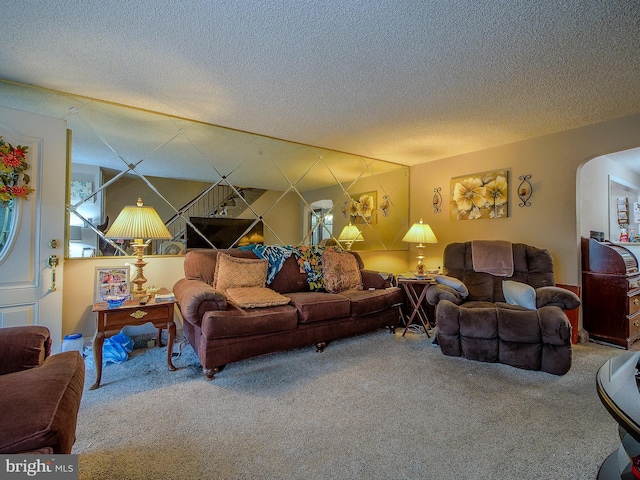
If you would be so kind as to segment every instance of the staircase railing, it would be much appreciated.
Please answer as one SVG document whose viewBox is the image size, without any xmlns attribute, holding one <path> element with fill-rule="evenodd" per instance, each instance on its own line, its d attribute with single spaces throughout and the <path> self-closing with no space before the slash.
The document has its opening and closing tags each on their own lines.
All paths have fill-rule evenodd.
<svg viewBox="0 0 640 480">
<path fill-rule="evenodd" d="M 165 222 L 168 229 L 172 236 L 170 240 L 152 241 L 150 250 L 157 254 L 162 254 L 162 245 L 166 242 L 181 242 L 186 245 L 186 222 L 185 217 L 212 217 L 216 213 L 228 202 L 236 196 L 234 189 L 227 185 L 222 185 L 216 184 L 207 188 L 178 210 L 178 213 Z"/>
</svg>

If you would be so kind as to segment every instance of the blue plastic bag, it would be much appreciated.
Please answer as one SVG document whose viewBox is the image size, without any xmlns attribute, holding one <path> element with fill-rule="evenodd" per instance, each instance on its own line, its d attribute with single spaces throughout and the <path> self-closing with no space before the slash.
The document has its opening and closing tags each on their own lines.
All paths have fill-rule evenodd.
<svg viewBox="0 0 640 480">
<path fill-rule="evenodd" d="M 128 359 L 128 355 L 133 349 L 134 343 L 132 339 L 122 332 L 117 334 L 104 340 L 102 361 L 103 367 L 110 363 L 123 363 Z M 86 346 L 84 354 L 87 368 L 95 368 L 95 364 L 92 346 Z"/>
</svg>

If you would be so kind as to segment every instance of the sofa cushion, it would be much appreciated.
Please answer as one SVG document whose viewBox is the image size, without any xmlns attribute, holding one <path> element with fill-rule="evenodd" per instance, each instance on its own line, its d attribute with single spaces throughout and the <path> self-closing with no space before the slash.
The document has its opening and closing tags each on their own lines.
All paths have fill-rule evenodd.
<svg viewBox="0 0 640 480">
<path fill-rule="evenodd" d="M 186 252 L 184 260 L 184 266 L 185 278 L 190 279 L 200 280 L 213 286 L 216 265 L 216 261 L 219 250 L 215 249 L 193 249 Z M 225 251 L 235 257 L 249 258 L 254 259 L 258 257 L 251 251 L 244 251 L 236 249 L 230 249 Z"/>
<path fill-rule="evenodd" d="M 218 252 L 215 270 L 213 288 L 225 294 L 228 288 L 247 287 L 264 287 L 266 282 L 268 266 L 268 260 L 264 259 L 260 259 L 238 258 L 222 252 Z"/>
<path fill-rule="evenodd" d="M 255 309 L 243 309 L 230 304 L 225 310 L 208 311 L 203 317 L 201 325 L 203 335 L 206 339 L 251 336 L 294 329 L 298 326 L 298 317 L 296 309 L 289 305 L 285 305 Z"/>
<path fill-rule="evenodd" d="M 466 338 L 498 339 L 498 324 L 495 306 L 490 307 L 485 307 L 467 308 L 463 306 L 459 309 L 460 313 L 459 315 L 460 335 Z"/>
<path fill-rule="evenodd" d="M 494 293 L 493 276 L 489 274 L 470 271 L 466 271 L 461 279 L 462 281 L 468 289 L 469 293 L 467 300 L 472 301 L 483 301 L 494 302 Z"/>
<path fill-rule="evenodd" d="M 287 293 L 309 291 L 309 284 L 307 280 L 307 276 L 305 272 L 301 272 L 296 257 L 293 255 L 286 259 L 280 270 L 269 287 L 282 294 Z"/>
<path fill-rule="evenodd" d="M 536 291 L 532 286 L 519 282 L 505 280 L 502 282 L 503 292 L 507 304 L 516 305 L 532 310 L 536 310 Z"/>
<path fill-rule="evenodd" d="M 302 324 L 349 316 L 351 311 L 351 303 L 348 297 L 337 294 L 318 292 L 298 292 L 285 295 L 291 299 L 291 303 L 297 309 L 299 317 L 299 322 Z"/>
<path fill-rule="evenodd" d="M 390 288 L 378 290 L 352 290 L 340 292 L 340 296 L 348 297 L 351 303 L 351 317 L 357 317 L 367 315 L 385 310 L 394 305 L 401 305 L 403 302 L 403 297 L 401 291 L 398 287 L 390 287 Z"/>
<path fill-rule="evenodd" d="M 501 308 L 498 302 L 496 310 L 498 321 L 498 332 L 501 339 L 508 342 L 535 344 L 542 343 L 541 331 L 540 324 L 537 312 L 525 309 Z"/>
<path fill-rule="evenodd" d="M 0 363 L 0 375 L 11 373 L 36 367 L 41 365 L 50 352 L 51 339 L 49 330 L 46 327 L 35 325 L 29 326 L 4 327 L 0 339 L 0 351 L 2 355 L 2 360 Z"/>
<path fill-rule="evenodd" d="M 227 288 L 226 294 L 229 301 L 241 308 L 253 308 L 274 306 L 281 305 L 285 305 L 289 303 L 290 299 L 266 287 L 239 287 L 235 288 Z"/>
<path fill-rule="evenodd" d="M 363 290 L 363 284 L 359 266 L 355 257 L 347 252 L 341 252 L 330 250 L 326 250 L 322 256 L 322 268 L 324 284 L 326 291 L 332 293 L 339 293 L 346 290 Z"/>
</svg>

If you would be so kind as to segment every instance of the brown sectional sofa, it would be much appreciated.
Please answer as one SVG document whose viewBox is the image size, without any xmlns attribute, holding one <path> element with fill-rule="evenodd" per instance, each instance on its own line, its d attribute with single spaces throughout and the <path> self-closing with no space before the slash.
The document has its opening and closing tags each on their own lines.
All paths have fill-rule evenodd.
<svg viewBox="0 0 640 480">
<path fill-rule="evenodd" d="M 400 317 L 399 308 L 403 300 L 400 289 L 391 285 L 393 277 L 366 269 L 359 255 L 352 251 L 359 265 L 363 289 L 331 293 L 310 290 L 306 272 L 302 274 L 294 254 L 288 257 L 268 287 L 290 299 L 288 304 L 255 308 L 241 308 L 228 301 L 227 297 L 213 288 L 218 249 L 199 249 L 186 252 L 184 265 L 185 277 L 176 283 L 173 290 L 184 320 L 184 334 L 194 349 L 208 378 L 213 378 L 226 364 L 259 355 L 315 344 L 320 352 L 329 341 L 384 327 L 398 325 Z M 257 255 L 251 250 L 229 249 L 222 251 L 234 257 L 257 259 Z"/>
</svg>

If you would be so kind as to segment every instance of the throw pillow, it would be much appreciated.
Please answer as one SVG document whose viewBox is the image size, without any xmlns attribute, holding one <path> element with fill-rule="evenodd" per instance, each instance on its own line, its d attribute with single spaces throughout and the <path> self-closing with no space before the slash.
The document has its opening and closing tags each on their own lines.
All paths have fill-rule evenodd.
<svg viewBox="0 0 640 480">
<path fill-rule="evenodd" d="M 242 287 L 238 288 L 228 288 L 226 292 L 227 297 L 230 302 L 241 308 L 255 308 L 272 306 L 285 305 L 289 303 L 290 299 L 266 287 Z"/>
<path fill-rule="evenodd" d="M 436 283 L 446 285 L 452 288 L 458 292 L 461 297 L 465 298 L 470 294 L 465 284 L 457 278 L 443 275 L 436 275 L 434 278 Z"/>
<path fill-rule="evenodd" d="M 356 259 L 351 253 L 328 250 L 322 254 L 322 266 L 324 285 L 327 292 L 332 293 L 337 293 L 348 290 L 362 290 L 363 288 L 361 273 Z"/>
<path fill-rule="evenodd" d="M 531 286 L 524 283 L 512 281 L 502 281 L 504 297 L 507 303 L 513 305 L 517 305 L 532 310 L 536 310 L 536 290 Z"/>
<path fill-rule="evenodd" d="M 230 288 L 245 287 L 265 287 L 268 267 L 268 260 L 264 259 L 254 259 L 234 257 L 228 254 L 222 252 L 218 252 L 214 274 L 214 281 L 213 285 L 214 289 L 226 295 L 226 290 Z"/>
</svg>

